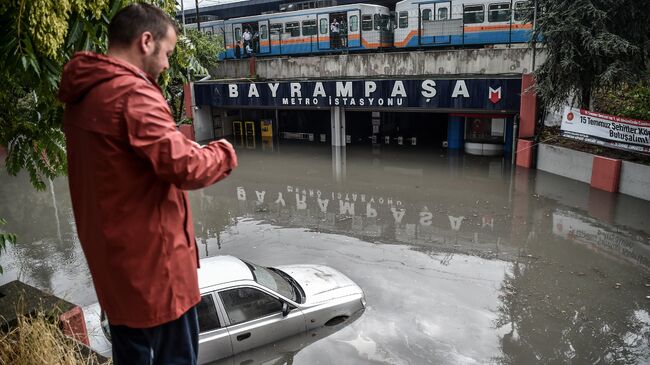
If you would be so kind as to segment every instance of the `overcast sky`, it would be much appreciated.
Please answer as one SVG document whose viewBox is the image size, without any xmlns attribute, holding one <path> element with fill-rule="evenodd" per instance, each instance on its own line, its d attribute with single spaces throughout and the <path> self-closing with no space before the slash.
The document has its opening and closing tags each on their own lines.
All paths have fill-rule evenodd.
<svg viewBox="0 0 650 365">
<path fill-rule="evenodd" d="M 198 0 L 199 4 L 199 8 L 201 8 L 207 6 L 216 5 L 224 3 L 234 2 L 241 1 L 248 1 L 246 0 Z M 184 5 L 185 9 L 194 9 L 196 6 L 196 1 L 194 0 L 182 0 Z"/>
</svg>

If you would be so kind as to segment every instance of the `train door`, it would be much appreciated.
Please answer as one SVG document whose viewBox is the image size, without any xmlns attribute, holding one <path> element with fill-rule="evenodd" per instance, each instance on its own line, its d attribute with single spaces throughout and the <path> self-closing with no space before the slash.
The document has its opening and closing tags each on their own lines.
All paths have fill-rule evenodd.
<svg viewBox="0 0 650 365">
<path fill-rule="evenodd" d="M 451 43 L 451 35 L 458 35 L 462 34 L 462 24 L 459 20 L 455 21 L 456 25 L 454 29 L 454 21 L 451 20 L 451 1 L 447 2 L 434 3 L 434 14 L 435 20 L 440 26 L 440 34 L 434 37 L 434 44 L 444 44 Z"/>
<path fill-rule="evenodd" d="M 426 4 L 420 4 L 419 7 L 419 41 L 421 45 L 446 44 L 451 43 L 451 35 L 462 34 L 462 23 L 451 21 L 451 1 Z"/>
<path fill-rule="evenodd" d="M 317 14 L 318 26 L 318 50 L 326 50 L 331 49 L 330 30 L 329 14 Z"/>
<path fill-rule="evenodd" d="M 361 16 L 361 10 L 353 10 L 347 12 L 347 48 L 356 48 L 361 47 L 361 33 L 359 25 L 359 21 Z"/>
<path fill-rule="evenodd" d="M 241 58 L 243 53 L 243 50 L 241 49 L 242 41 L 241 43 L 242 37 L 242 24 L 233 24 L 232 26 L 233 42 L 232 46 L 233 46 L 235 58 Z"/>
<path fill-rule="evenodd" d="M 267 54 L 271 52 L 271 43 L 269 33 L 270 23 L 268 20 L 258 21 L 258 34 L 259 38 L 258 40 L 259 44 L 258 46 L 260 54 Z"/>
</svg>

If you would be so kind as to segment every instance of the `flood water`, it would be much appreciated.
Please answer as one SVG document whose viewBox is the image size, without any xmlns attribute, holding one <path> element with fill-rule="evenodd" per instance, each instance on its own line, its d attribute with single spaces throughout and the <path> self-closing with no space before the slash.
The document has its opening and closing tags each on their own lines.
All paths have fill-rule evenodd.
<svg viewBox="0 0 650 365">
<path fill-rule="evenodd" d="M 590 189 L 588 185 L 534 170 L 514 169 L 502 158 L 474 157 L 421 148 L 389 146 L 351 146 L 342 150 L 315 143 L 238 146 L 240 166 L 228 180 L 190 194 L 201 257 L 230 254 L 264 265 L 305 263 L 329 265 L 345 273 L 364 289 L 369 307 L 356 321 L 328 333 L 310 334 L 223 363 L 236 364 L 563 364 L 641 364 L 650 363 L 650 203 L 619 194 L 610 194 Z M 43 192 L 34 192 L 26 176 L 8 177 L 3 171 L 0 177 L 0 216 L 8 221 L 4 228 L 18 234 L 20 243 L 0 256 L 6 274 L 0 277 L 0 284 L 17 278 L 90 309 L 97 300 L 76 235 L 66 179 L 57 179 Z"/>
</svg>

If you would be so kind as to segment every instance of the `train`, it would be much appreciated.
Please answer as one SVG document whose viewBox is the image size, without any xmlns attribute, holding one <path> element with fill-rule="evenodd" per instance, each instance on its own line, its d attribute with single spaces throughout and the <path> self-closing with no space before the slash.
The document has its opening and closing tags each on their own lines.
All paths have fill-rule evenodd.
<svg viewBox="0 0 650 365">
<path fill-rule="evenodd" d="M 432 1 L 404 0 L 396 3 L 394 12 L 385 6 L 364 3 L 332 6 L 211 21 L 201 23 L 201 31 L 223 37 L 225 51 L 218 55 L 220 59 L 234 59 L 252 56 L 274 56 L 319 54 L 341 52 L 360 52 L 378 50 L 403 50 L 439 47 L 476 46 L 521 43 L 527 43 L 532 35 L 532 24 L 526 21 L 529 1 L 460 0 L 454 1 L 436 0 Z M 196 28 L 196 24 L 187 24 L 192 28 Z"/>
</svg>

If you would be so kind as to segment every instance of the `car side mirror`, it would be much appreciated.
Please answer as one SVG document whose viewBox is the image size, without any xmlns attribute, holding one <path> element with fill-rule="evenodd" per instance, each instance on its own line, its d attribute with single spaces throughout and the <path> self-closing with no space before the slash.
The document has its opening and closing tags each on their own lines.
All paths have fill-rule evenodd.
<svg viewBox="0 0 650 365">
<path fill-rule="evenodd" d="M 282 309 L 282 313 L 285 318 L 289 313 L 290 313 L 291 309 L 288 303 L 287 302 L 283 302 Z"/>
</svg>

